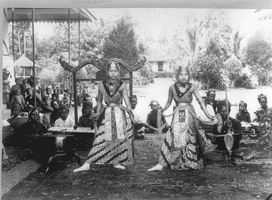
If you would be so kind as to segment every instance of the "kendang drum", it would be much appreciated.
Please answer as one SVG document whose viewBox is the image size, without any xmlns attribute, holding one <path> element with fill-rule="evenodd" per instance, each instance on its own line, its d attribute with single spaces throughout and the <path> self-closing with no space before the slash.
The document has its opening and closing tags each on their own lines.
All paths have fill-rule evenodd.
<svg viewBox="0 0 272 200">
<path fill-rule="evenodd" d="M 55 142 L 56 153 L 66 153 L 75 152 L 76 150 L 75 137 L 72 135 L 56 135 L 58 136 L 54 136 L 56 137 Z"/>
<path fill-rule="evenodd" d="M 66 160 L 67 158 L 70 160 L 75 157 L 77 161 L 78 164 L 81 165 L 81 160 L 79 156 L 75 153 L 76 151 L 75 137 L 72 135 L 47 135 L 49 136 L 44 136 L 40 137 L 39 142 L 39 146 L 41 154 L 46 161 L 45 165 L 47 165 L 46 167 L 46 171 L 44 172 L 48 172 L 50 168 L 55 161 L 53 160 L 58 160 L 59 158 L 64 159 Z"/>
</svg>

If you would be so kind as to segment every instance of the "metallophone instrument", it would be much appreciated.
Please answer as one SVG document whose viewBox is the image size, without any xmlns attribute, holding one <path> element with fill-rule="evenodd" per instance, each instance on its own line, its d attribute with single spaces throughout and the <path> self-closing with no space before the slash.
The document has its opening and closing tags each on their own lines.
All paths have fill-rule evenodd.
<svg viewBox="0 0 272 200">
<path fill-rule="evenodd" d="M 52 127 L 48 129 L 50 130 L 49 131 L 53 133 L 85 133 L 94 134 L 94 130 L 89 127 L 78 127 L 75 129 L 72 127 Z"/>
</svg>

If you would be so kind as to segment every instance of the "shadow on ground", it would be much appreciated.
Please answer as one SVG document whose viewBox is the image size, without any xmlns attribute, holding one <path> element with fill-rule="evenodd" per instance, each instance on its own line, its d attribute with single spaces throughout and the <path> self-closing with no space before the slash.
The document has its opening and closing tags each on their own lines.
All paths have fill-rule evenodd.
<svg viewBox="0 0 272 200">
<path fill-rule="evenodd" d="M 76 173 L 71 172 L 78 167 L 76 162 L 68 163 L 64 169 L 46 175 L 42 172 L 38 170 L 30 175 L 15 186 L 7 193 L 2 198 L 2 200 L 13 199 L 69 199 L 73 200 L 88 199 L 107 199 L 116 200 L 122 199 L 126 200 L 133 199 L 192 199 L 200 200 L 209 199 L 233 199 L 246 200 L 263 199 L 267 198 L 272 191 L 272 165 L 252 166 L 231 166 L 227 163 L 217 163 L 209 164 L 204 170 L 188 171 L 183 171 L 165 170 L 161 172 L 147 172 L 147 169 L 156 164 L 158 160 L 158 154 L 161 142 L 163 136 L 148 135 L 144 140 L 139 140 L 135 141 L 135 164 L 123 170 L 116 169 L 110 166 L 91 166 L 91 171 Z M 81 157 L 86 157 L 88 152 L 80 152 Z"/>
</svg>

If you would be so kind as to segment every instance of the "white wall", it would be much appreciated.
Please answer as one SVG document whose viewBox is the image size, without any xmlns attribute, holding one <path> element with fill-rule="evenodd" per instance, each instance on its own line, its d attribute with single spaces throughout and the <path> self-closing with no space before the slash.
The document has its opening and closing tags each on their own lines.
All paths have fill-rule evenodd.
<svg viewBox="0 0 272 200">
<path fill-rule="evenodd" d="M 163 67 L 163 71 L 166 72 L 172 72 L 172 69 L 170 69 L 170 65 L 169 62 L 165 61 L 164 60 Z M 153 72 L 158 72 L 158 61 L 150 61 L 150 63 L 152 67 Z"/>
<path fill-rule="evenodd" d="M 9 45 L 8 30 L 8 24 L 6 16 L 7 16 L 7 11 L 6 9 L 2 10 L 4 11 L 3 24 L 3 44 L 2 42 L 3 55 L 8 55 L 9 53 Z"/>
</svg>

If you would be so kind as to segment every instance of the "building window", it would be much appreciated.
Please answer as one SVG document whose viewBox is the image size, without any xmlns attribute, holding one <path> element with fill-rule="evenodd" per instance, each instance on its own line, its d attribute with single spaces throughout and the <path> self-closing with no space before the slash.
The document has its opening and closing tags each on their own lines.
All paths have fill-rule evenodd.
<svg viewBox="0 0 272 200">
<path fill-rule="evenodd" d="M 25 68 L 25 76 L 30 77 L 32 74 L 32 68 Z"/>
<path fill-rule="evenodd" d="M 160 61 L 158 63 L 158 71 L 163 71 L 163 63 L 164 62 Z"/>
</svg>

